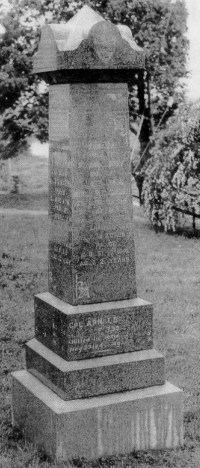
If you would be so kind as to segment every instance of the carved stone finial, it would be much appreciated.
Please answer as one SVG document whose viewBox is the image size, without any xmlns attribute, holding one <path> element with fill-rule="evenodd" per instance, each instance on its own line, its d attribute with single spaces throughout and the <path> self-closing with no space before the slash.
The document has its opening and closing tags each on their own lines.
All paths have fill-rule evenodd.
<svg viewBox="0 0 200 468">
<path fill-rule="evenodd" d="M 132 36 L 131 30 L 125 25 L 115 25 L 105 19 L 99 14 L 91 9 L 89 6 L 85 5 L 78 13 L 65 24 L 55 24 L 45 25 L 42 29 L 41 39 L 39 45 L 38 52 L 34 59 L 34 73 L 44 73 L 53 71 L 66 70 L 70 71 L 74 70 L 100 70 L 105 69 L 120 70 L 145 69 L 145 53 L 135 42 Z"/>
<path fill-rule="evenodd" d="M 113 56 L 116 50 L 117 46 L 121 40 L 121 36 L 118 29 L 110 22 L 106 21 L 102 21 L 95 25 L 94 25 L 90 32 L 88 39 L 90 40 L 95 52 L 100 60 L 105 64 L 109 62 Z"/>
</svg>

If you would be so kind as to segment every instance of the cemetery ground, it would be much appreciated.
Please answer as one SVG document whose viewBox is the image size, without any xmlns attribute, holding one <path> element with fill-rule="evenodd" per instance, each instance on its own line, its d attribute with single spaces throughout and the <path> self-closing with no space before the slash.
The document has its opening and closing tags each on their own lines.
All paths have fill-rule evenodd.
<svg viewBox="0 0 200 468">
<path fill-rule="evenodd" d="M 94 462 L 88 462 L 81 460 L 56 465 L 30 444 L 24 442 L 19 431 L 11 427 L 11 372 L 25 367 L 23 344 L 34 336 L 34 324 L 33 301 L 34 295 L 47 290 L 47 261 L 48 217 L 41 212 L 47 209 L 47 197 L 41 184 L 41 190 L 12 196 L 0 196 L 1 206 L 12 209 L 0 213 L 1 238 L 0 257 L 0 282 L 1 286 L 0 313 L 1 388 L 0 395 L 0 423 L 1 429 L 0 446 L 0 467 L 5 468 L 68 467 L 93 468 L 116 468 L 172 468 L 199 468 L 200 464 L 200 323 L 199 315 L 200 303 L 200 246 L 199 239 L 181 235 L 167 235 L 163 233 L 156 233 L 151 229 L 140 208 L 134 205 L 134 216 L 138 296 L 154 303 L 154 335 L 155 347 L 166 356 L 166 379 L 183 389 L 185 394 L 185 446 L 177 450 L 141 452 L 115 457 L 104 458 Z M 37 217 L 23 210 L 42 210 Z M 14 212 L 12 208 L 21 210 L 20 215 Z"/>
</svg>

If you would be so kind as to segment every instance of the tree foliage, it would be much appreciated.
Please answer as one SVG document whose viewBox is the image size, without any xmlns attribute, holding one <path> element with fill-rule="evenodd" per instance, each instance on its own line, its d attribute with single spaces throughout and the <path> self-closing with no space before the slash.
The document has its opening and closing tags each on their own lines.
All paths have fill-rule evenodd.
<svg viewBox="0 0 200 468">
<path fill-rule="evenodd" d="M 179 80 L 186 75 L 186 61 L 188 42 L 185 36 L 187 14 L 184 1 L 178 0 L 174 5 L 168 0 L 164 1 L 160 0 L 92 0 L 87 2 L 81 0 L 15 0 L 10 0 L 11 8 L 3 20 L 6 31 L 5 35 L 0 38 L 0 107 L 3 118 L 3 139 L 1 144 L 3 157 L 14 156 L 18 148 L 26 141 L 27 137 L 33 133 L 42 141 L 46 141 L 48 137 L 47 89 L 45 93 L 40 92 L 40 79 L 32 74 L 32 68 L 33 56 L 37 49 L 42 24 L 54 22 L 67 22 L 86 2 L 106 18 L 116 23 L 120 22 L 129 26 L 137 43 L 146 49 L 149 59 L 149 69 L 152 75 L 151 86 L 154 120 L 158 121 L 165 107 L 169 96 L 175 95 L 175 109 L 183 94 L 183 86 Z M 132 106 L 138 111 L 133 92 Z"/>
<path fill-rule="evenodd" d="M 174 115 L 168 121 L 165 128 L 156 135 L 156 143 L 151 151 L 152 155 L 144 168 L 143 198 L 145 210 L 150 220 L 155 227 L 164 227 L 165 231 L 176 231 L 178 224 L 178 220 L 176 208 L 188 211 L 192 214 L 194 209 L 196 214 L 200 214 L 200 101 L 192 105 L 181 105 Z"/>
</svg>

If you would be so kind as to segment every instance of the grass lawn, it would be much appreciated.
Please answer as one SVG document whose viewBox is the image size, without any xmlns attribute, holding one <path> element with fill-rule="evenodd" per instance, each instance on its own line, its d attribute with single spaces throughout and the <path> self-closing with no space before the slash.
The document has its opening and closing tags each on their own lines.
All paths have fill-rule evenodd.
<svg viewBox="0 0 200 468">
<path fill-rule="evenodd" d="M 48 158 L 39 158 L 31 156 L 28 152 L 11 160 L 10 177 L 10 181 L 8 175 L 7 177 L 9 185 L 8 186 L 8 191 L 13 188 L 12 177 L 14 174 L 19 176 L 19 193 L 17 194 L 8 193 L 1 191 L 0 194 L 0 208 L 15 208 L 20 209 L 41 210 L 47 209 L 48 204 L 47 200 L 48 186 Z M 0 183 L 1 181 L 1 167 L 0 169 Z"/>
<path fill-rule="evenodd" d="M 184 389 L 185 395 L 185 447 L 174 451 L 164 451 L 132 454 L 128 456 L 112 457 L 91 463 L 79 461 L 57 465 L 61 467 L 75 466 L 87 468 L 91 467 L 120 468 L 171 468 L 199 468 L 200 464 L 200 323 L 199 315 L 200 310 L 200 245 L 198 239 L 174 235 L 157 234 L 152 230 L 138 207 L 134 207 L 135 219 L 135 232 L 138 296 L 154 303 L 154 333 L 155 347 L 166 355 L 166 377 L 174 384 Z M 7 214 L 0 214 L 1 236 L 0 261 L 0 280 L 2 292 L 0 302 L 1 373 L 2 373 L 0 398 L 1 402 L 1 416 L 0 421 L 1 429 L 0 468 L 56 467 L 32 446 L 26 445 L 17 430 L 13 431 L 11 425 L 11 372 L 24 367 L 23 344 L 34 336 L 33 296 L 37 293 L 47 290 L 47 255 L 48 221 L 45 215 L 35 216 Z"/>
</svg>

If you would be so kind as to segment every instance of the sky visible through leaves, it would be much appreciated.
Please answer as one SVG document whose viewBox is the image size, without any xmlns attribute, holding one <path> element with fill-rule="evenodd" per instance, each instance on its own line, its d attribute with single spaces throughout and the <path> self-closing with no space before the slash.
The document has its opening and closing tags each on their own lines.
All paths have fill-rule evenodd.
<svg viewBox="0 0 200 468">
<path fill-rule="evenodd" d="M 190 46 L 188 64 L 188 70 L 190 71 L 189 78 L 186 82 L 187 86 L 187 94 L 189 98 L 193 100 L 200 99 L 200 56 L 199 52 L 200 48 L 200 27 L 199 29 L 200 21 L 200 0 L 185 0 L 187 8 L 189 14 L 188 19 L 188 37 L 190 41 Z M 0 4 L 4 6 L 6 11 L 9 4 L 8 0 L 0 0 Z M 0 35 L 3 30 L 0 24 Z M 171 0 L 172 4 L 177 0 Z"/>
<path fill-rule="evenodd" d="M 188 91 L 188 97 L 193 100 L 200 99 L 200 55 L 199 53 L 200 47 L 200 1 L 199 0 L 185 0 L 187 8 L 189 14 L 188 21 L 188 36 L 190 43 L 190 47 L 188 64 L 188 68 L 190 71 L 190 75 L 187 81 Z"/>
</svg>

